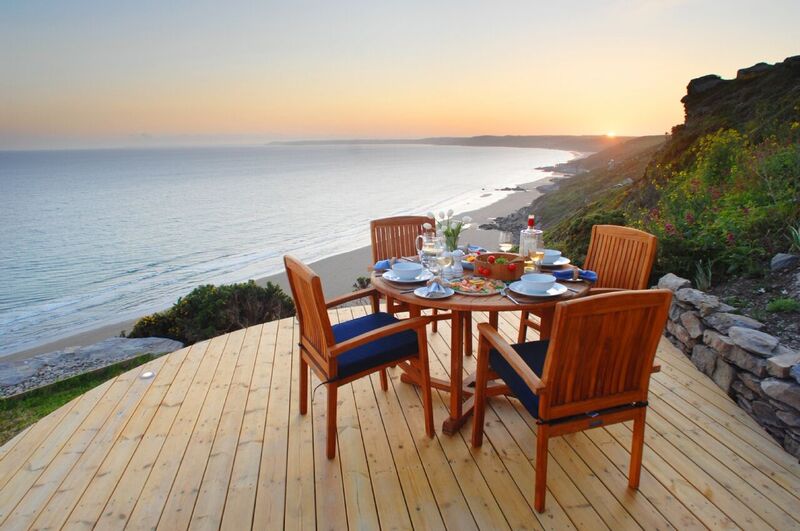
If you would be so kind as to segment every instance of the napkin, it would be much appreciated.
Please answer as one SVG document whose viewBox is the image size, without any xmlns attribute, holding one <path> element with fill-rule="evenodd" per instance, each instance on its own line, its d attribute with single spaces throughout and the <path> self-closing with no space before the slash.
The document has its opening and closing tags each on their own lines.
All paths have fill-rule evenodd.
<svg viewBox="0 0 800 531">
<path fill-rule="evenodd" d="M 578 278 L 590 282 L 596 282 L 598 277 L 596 272 L 587 270 L 578 269 Z M 571 280 L 573 277 L 573 270 L 571 269 L 564 270 L 552 271 L 551 274 L 560 280 Z"/>
<path fill-rule="evenodd" d="M 383 270 L 387 270 L 391 268 L 391 260 L 387 259 L 385 260 L 381 260 L 375 263 L 373 269 L 377 271 Z"/>
<path fill-rule="evenodd" d="M 427 295 L 431 295 L 444 294 L 446 290 L 437 279 L 434 279 L 429 282 L 427 286 Z"/>
<path fill-rule="evenodd" d="M 480 252 L 484 252 L 488 251 L 484 248 L 476 245 L 467 245 L 467 251 L 470 253 Z"/>
</svg>

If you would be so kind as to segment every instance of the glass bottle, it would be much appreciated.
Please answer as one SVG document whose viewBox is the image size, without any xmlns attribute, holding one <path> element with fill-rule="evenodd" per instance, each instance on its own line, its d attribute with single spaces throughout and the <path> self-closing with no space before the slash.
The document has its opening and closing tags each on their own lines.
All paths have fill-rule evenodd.
<svg viewBox="0 0 800 531">
<path fill-rule="evenodd" d="M 538 265 L 543 257 L 543 231 L 535 228 L 535 217 L 532 213 L 528 218 L 527 228 L 523 229 L 520 234 L 520 255 L 526 259 L 525 266 L 525 272 L 533 272 L 538 271 Z"/>
</svg>

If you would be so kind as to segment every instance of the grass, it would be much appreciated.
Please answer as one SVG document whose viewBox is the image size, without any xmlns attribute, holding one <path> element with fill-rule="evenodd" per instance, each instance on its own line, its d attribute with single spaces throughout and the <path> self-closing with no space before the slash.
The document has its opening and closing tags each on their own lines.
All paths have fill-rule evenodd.
<svg viewBox="0 0 800 531">
<path fill-rule="evenodd" d="M 786 312 L 796 312 L 800 311 L 800 301 L 790 298 L 778 298 L 769 302 L 766 307 L 767 311 L 771 313 Z"/>
<path fill-rule="evenodd" d="M 65 379 L 49 385 L 18 395 L 4 399 L 0 399 L 0 445 L 4 444 L 22 430 L 78 396 L 108 380 L 156 358 L 154 354 L 146 354 L 129 360 L 91 372 Z"/>
</svg>

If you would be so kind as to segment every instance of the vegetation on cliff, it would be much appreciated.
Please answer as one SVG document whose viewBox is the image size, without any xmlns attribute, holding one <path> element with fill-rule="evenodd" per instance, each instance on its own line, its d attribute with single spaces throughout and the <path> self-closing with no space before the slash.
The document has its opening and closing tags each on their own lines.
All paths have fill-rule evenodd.
<svg viewBox="0 0 800 531">
<path fill-rule="evenodd" d="M 592 224 L 613 223 L 639 227 L 659 236 L 660 249 L 654 276 L 669 271 L 692 278 L 700 271 L 709 275 L 758 274 L 771 254 L 789 249 L 792 230 L 800 221 L 800 58 L 790 58 L 782 63 L 741 70 L 735 80 L 723 80 L 714 75 L 691 81 L 683 101 L 686 113 L 685 123 L 675 127 L 661 148 L 641 147 L 624 160 L 589 171 L 533 204 L 532 208 L 546 224 L 548 240 L 579 259 L 586 250 Z"/>
<path fill-rule="evenodd" d="M 294 315 L 295 311 L 292 299 L 282 291 L 280 287 L 270 282 L 264 287 L 259 286 L 252 280 L 245 283 L 218 286 L 210 285 L 199 286 L 186 296 L 180 298 L 170 309 L 144 317 L 137 322 L 128 337 L 164 337 L 190 344 L 246 327 Z"/>
</svg>

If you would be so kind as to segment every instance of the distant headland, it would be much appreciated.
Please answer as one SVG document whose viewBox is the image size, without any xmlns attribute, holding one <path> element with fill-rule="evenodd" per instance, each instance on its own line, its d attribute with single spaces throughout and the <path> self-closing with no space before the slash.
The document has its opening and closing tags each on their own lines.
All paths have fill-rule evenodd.
<svg viewBox="0 0 800 531">
<path fill-rule="evenodd" d="M 418 139 L 366 139 L 320 140 L 276 141 L 270 145 L 339 145 L 362 144 L 409 144 L 496 147 L 539 148 L 586 152 L 597 152 L 630 140 L 635 137 L 621 136 L 595 135 L 506 135 L 500 136 L 486 135 L 467 137 L 433 137 Z"/>
</svg>

